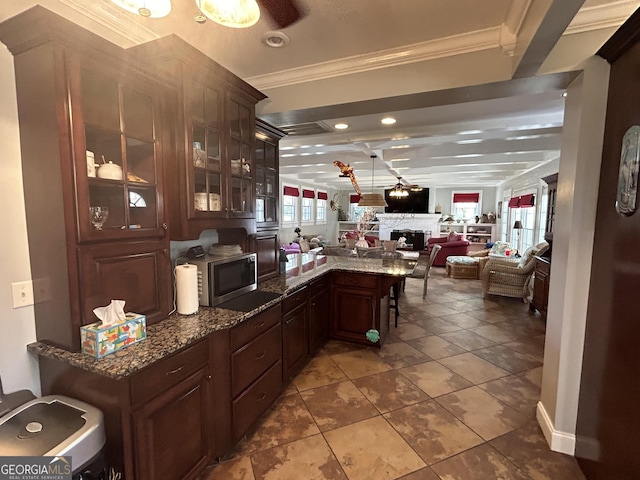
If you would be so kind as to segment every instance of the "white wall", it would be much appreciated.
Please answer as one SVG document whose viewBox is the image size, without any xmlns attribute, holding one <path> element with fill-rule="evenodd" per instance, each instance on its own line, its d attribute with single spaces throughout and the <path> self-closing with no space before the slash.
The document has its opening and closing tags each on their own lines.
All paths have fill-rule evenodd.
<svg viewBox="0 0 640 480">
<path fill-rule="evenodd" d="M 577 415 L 592 256 L 596 211 L 609 74 L 609 65 L 602 58 L 594 57 L 585 64 L 585 71 L 568 87 L 559 171 L 547 322 L 541 400 L 538 405 L 538 420 L 552 449 L 569 454 L 574 454 Z"/>
<path fill-rule="evenodd" d="M 33 306 L 13 309 L 11 295 L 11 282 L 31 280 L 22 180 L 21 162 L 13 58 L 4 45 L 0 45 L 0 220 L 3 232 L 3 247 L 4 255 L 0 285 L 0 373 L 6 393 L 27 388 L 36 394 L 40 394 L 39 377 L 37 362 L 26 350 L 26 345 L 36 340 Z"/>
</svg>

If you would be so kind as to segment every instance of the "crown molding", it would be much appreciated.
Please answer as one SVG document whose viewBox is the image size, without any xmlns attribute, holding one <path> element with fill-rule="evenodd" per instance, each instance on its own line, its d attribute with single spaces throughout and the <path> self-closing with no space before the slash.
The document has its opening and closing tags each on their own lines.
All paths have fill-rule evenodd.
<svg viewBox="0 0 640 480">
<path fill-rule="evenodd" d="M 146 26 L 141 24 L 133 19 L 132 15 L 110 2 L 88 2 L 85 0 L 58 0 L 58 2 L 91 21 L 96 22 L 109 31 L 117 35 L 124 40 L 132 45 L 137 45 L 161 37 L 158 33 Z"/>
<path fill-rule="evenodd" d="M 269 89 L 325 79 L 339 76 L 360 73 L 391 67 L 427 61 L 451 56 L 477 52 L 500 47 L 500 26 L 404 46 L 344 58 L 340 59 L 263 75 L 255 76 L 245 79 L 259 89 Z"/>
<path fill-rule="evenodd" d="M 614 2 L 580 9 L 565 31 L 565 35 L 577 34 L 607 28 L 616 28 L 623 24 L 626 19 L 639 7 L 640 3 L 636 0 L 621 0 Z"/>
</svg>

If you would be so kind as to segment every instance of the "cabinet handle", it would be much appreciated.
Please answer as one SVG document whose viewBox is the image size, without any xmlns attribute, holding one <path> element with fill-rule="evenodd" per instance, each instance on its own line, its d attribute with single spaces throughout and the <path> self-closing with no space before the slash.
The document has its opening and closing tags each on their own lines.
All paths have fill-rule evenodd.
<svg viewBox="0 0 640 480">
<path fill-rule="evenodd" d="M 265 356 L 265 352 L 260 352 L 262 353 L 257 354 L 255 358 L 256 360 L 260 360 L 264 358 Z"/>
<path fill-rule="evenodd" d="M 261 321 L 259 324 L 255 325 L 254 326 L 255 329 L 257 329 L 261 328 L 265 326 L 265 321 Z"/>
<path fill-rule="evenodd" d="M 168 224 L 165 222 L 162 223 L 162 227 L 164 230 L 168 230 Z"/>
<path fill-rule="evenodd" d="M 197 385 L 189 391 L 180 397 L 178 400 L 179 401 L 189 396 L 193 393 L 200 388 L 200 385 Z"/>
<path fill-rule="evenodd" d="M 165 373 L 166 376 L 170 376 L 179 372 L 183 369 L 185 365 L 182 365 L 173 370 L 166 372 Z"/>
<path fill-rule="evenodd" d="M 285 325 L 289 325 L 290 324 L 294 321 L 296 317 L 293 317 L 285 321 Z"/>
<path fill-rule="evenodd" d="M 257 398 L 257 402 L 259 402 L 265 399 L 266 397 L 266 392 L 264 392 Z"/>
</svg>

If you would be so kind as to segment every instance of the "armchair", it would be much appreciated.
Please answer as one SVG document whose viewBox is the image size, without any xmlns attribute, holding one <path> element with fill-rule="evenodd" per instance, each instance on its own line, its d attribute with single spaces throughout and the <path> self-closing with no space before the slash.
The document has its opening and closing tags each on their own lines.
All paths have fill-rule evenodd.
<svg viewBox="0 0 640 480">
<path fill-rule="evenodd" d="M 485 299 L 488 294 L 500 295 L 510 297 L 521 298 L 526 304 L 529 296 L 529 284 L 535 268 L 535 255 L 541 255 L 550 247 L 546 242 L 542 242 L 526 250 L 518 262 L 508 260 L 500 258 L 490 258 L 481 273 L 482 287 L 483 296 Z"/>
<path fill-rule="evenodd" d="M 430 253 L 434 245 L 440 245 L 441 249 L 436 255 L 433 262 L 433 266 L 445 266 L 447 257 L 452 256 L 464 256 L 468 255 L 469 241 L 463 239 L 462 235 L 453 232 L 445 237 L 434 237 L 427 240 L 428 249 Z"/>
</svg>

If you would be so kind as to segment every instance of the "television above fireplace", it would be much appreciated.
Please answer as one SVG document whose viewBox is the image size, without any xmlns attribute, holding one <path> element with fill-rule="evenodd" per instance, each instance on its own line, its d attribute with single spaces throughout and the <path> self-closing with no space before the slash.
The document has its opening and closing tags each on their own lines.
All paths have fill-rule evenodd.
<svg viewBox="0 0 640 480">
<path fill-rule="evenodd" d="M 407 197 L 399 198 L 388 196 L 392 189 L 386 189 L 384 195 L 386 201 L 388 206 L 385 209 L 385 213 L 428 213 L 429 195 L 429 188 L 423 188 L 420 190 L 407 190 L 409 194 Z"/>
</svg>

